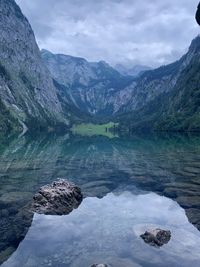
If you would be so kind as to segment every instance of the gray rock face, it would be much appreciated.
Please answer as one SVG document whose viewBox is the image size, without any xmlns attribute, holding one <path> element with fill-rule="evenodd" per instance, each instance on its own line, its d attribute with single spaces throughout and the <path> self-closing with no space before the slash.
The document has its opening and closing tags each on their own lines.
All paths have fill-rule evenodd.
<svg viewBox="0 0 200 267">
<path fill-rule="evenodd" d="M 43 62 L 31 27 L 29 23 L 14 0 L 1 0 L 0 3 L 0 99 L 9 111 L 20 121 L 26 124 L 28 119 L 35 118 L 43 123 L 48 123 L 49 120 L 67 122 L 62 116 L 62 108 L 57 96 L 56 90 L 49 72 Z"/>
<path fill-rule="evenodd" d="M 49 215 L 65 215 L 69 214 L 72 210 L 78 207 L 82 201 L 83 196 L 82 195 L 80 188 L 73 184 L 63 179 L 58 179 L 58 180 L 49 185 L 44 186 L 40 188 L 39 192 L 34 196 L 32 206 L 33 211 L 37 213 Z"/>
<path fill-rule="evenodd" d="M 144 241 L 146 243 L 152 246 L 159 247 L 163 246 L 163 245 L 168 243 L 170 241 L 171 237 L 171 232 L 169 231 L 159 229 L 155 229 L 151 231 L 146 231 L 145 233 L 140 236 Z"/>
<path fill-rule="evenodd" d="M 99 116 L 110 115 L 116 112 L 120 106 L 118 104 L 120 96 L 121 104 L 122 104 L 125 98 L 125 93 L 120 94 L 119 92 L 132 83 L 133 78 L 122 75 L 116 70 L 103 61 L 97 62 L 89 62 L 83 58 L 73 57 L 68 55 L 54 54 L 46 50 L 42 50 L 41 53 L 42 57 L 52 76 L 57 82 L 65 86 L 65 97 L 79 109 L 88 113 Z"/>
<path fill-rule="evenodd" d="M 167 94 L 174 90 L 178 81 L 180 77 L 183 72 L 196 56 L 196 52 L 193 47 L 195 43 L 199 37 L 193 40 L 188 52 L 179 60 L 171 64 L 164 66 L 162 66 L 154 70 L 147 71 L 136 80 L 136 82 L 129 86 L 130 90 L 129 89 L 130 94 L 128 99 L 127 97 L 127 102 L 119 107 L 119 112 L 121 113 L 139 110 L 161 95 L 163 94 Z"/>
<path fill-rule="evenodd" d="M 0 204 L 1 208 L 0 213 L 0 234 L 1 238 L 0 243 L 0 265 L 9 258 L 11 254 L 15 251 L 20 243 L 25 237 L 32 222 L 33 214 L 30 209 L 31 207 L 31 199 L 27 196 L 25 200 L 20 200 L 16 198 L 15 199 L 11 197 L 11 199 L 7 198 L 0 200 Z M 23 204 L 27 201 L 28 204 L 25 205 Z"/>
<path fill-rule="evenodd" d="M 199 104 L 197 99 L 199 84 L 199 74 L 198 70 L 200 65 L 200 38 L 199 36 L 193 40 L 190 46 L 188 53 L 176 62 L 166 66 L 161 67 L 155 70 L 146 72 L 145 74 L 141 76 L 132 90 L 130 89 L 132 95 L 131 99 L 126 105 L 121 107 L 121 119 L 119 115 L 119 118 L 120 125 L 122 130 L 127 129 L 132 132 L 139 130 L 150 130 L 150 129 L 166 131 L 200 131 L 198 111 Z M 132 111 L 128 114 L 126 112 Z"/>
</svg>

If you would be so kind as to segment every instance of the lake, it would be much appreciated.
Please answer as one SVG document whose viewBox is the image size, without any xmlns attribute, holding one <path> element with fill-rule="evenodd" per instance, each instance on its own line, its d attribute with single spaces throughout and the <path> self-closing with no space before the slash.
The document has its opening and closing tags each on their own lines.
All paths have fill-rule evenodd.
<svg viewBox="0 0 200 267">
<path fill-rule="evenodd" d="M 95 264 L 103 263 L 115 267 L 199 267 L 200 257 L 200 203 L 200 137 L 176 134 L 172 135 L 163 134 L 145 135 L 110 139 L 102 136 L 58 136 L 53 135 L 46 136 L 11 138 L 1 139 L 0 145 L 0 263 L 2 267 L 44 267 L 48 266 L 57 267 L 89 267 Z M 77 184 L 83 192 L 84 198 L 80 206 L 68 215 L 62 216 L 52 216 L 33 214 L 29 212 L 31 200 L 40 187 L 53 181 L 58 177 L 67 179 Z M 159 228 L 171 231 L 172 236 L 170 242 L 160 248 L 149 246 L 140 237 L 145 231 L 153 228 Z"/>
</svg>

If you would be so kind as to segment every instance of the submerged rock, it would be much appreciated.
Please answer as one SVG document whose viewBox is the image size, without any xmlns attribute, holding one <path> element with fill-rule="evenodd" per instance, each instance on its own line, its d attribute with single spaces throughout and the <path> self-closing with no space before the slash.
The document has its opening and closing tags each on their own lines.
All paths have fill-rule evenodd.
<svg viewBox="0 0 200 267">
<path fill-rule="evenodd" d="M 0 265 L 9 258 L 12 254 L 18 247 L 20 243 L 25 237 L 31 225 L 33 217 L 33 212 L 30 211 L 31 202 L 31 198 L 29 203 L 25 206 L 21 203 L 21 201 L 14 203 L 15 202 L 9 203 L 11 207 L 7 206 L 6 207 L 0 214 Z M 7 202 L 3 204 L 7 205 Z"/>
<path fill-rule="evenodd" d="M 46 185 L 40 188 L 39 192 L 34 196 L 32 206 L 33 211 L 40 214 L 53 215 L 66 215 L 70 213 L 73 209 L 78 208 L 78 207 L 82 201 L 83 196 L 82 195 L 80 188 L 78 187 L 74 184 L 67 181 L 63 179 L 58 179 L 58 180 L 49 185 Z"/>
<path fill-rule="evenodd" d="M 159 247 L 163 246 L 163 245 L 168 243 L 170 241 L 171 237 L 171 232 L 169 231 L 159 229 L 155 229 L 151 231 L 146 231 L 145 233 L 140 236 L 144 241 L 146 243 L 152 246 Z"/>
</svg>

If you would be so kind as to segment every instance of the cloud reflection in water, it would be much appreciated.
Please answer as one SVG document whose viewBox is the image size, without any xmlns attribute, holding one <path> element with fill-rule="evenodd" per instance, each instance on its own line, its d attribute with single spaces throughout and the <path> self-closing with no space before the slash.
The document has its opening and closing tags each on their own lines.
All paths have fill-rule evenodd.
<svg viewBox="0 0 200 267">
<path fill-rule="evenodd" d="M 73 211 L 69 216 L 48 216 L 35 214 L 32 225 L 26 237 L 22 242 L 17 250 L 1 267 L 22 267 L 51 266 L 62 267 L 66 266 L 75 267 L 88 267 L 95 263 L 104 262 L 116 267 L 137 267 L 141 266 L 146 267 L 156 266 L 169 267 L 189 267 L 187 266 L 199 267 L 200 255 L 200 247 L 197 245 L 200 241 L 200 233 L 193 225 L 189 223 L 184 210 L 174 201 L 165 197 L 161 197 L 154 193 L 135 195 L 129 192 L 125 192 L 121 194 L 116 194 L 110 193 L 101 199 L 93 197 L 86 198 L 78 209 Z M 144 243 L 139 236 L 146 230 L 157 227 L 171 230 L 172 234 L 172 238 L 168 244 L 159 249 L 153 248 Z"/>
</svg>

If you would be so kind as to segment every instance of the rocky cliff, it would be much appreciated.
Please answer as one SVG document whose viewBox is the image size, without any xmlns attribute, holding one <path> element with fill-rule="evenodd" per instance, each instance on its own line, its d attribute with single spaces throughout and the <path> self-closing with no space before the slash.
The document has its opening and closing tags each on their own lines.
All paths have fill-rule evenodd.
<svg viewBox="0 0 200 267">
<path fill-rule="evenodd" d="M 191 62 L 195 55 L 195 53 L 192 48 L 193 44 L 199 37 L 194 40 L 187 54 L 185 55 L 179 60 L 173 63 L 159 68 L 154 70 L 147 71 L 140 77 L 137 80 L 131 87 L 132 88 L 130 101 L 125 104 L 127 105 L 121 107 L 121 111 L 127 111 L 136 110 L 140 109 L 146 105 L 157 97 L 164 93 L 168 93 L 174 89 L 180 76 L 184 73 L 183 72 Z"/>
<path fill-rule="evenodd" d="M 92 114 L 98 117 L 110 116 L 117 111 L 120 106 L 118 103 L 119 96 L 126 94 L 121 91 L 133 82 L 133 78 L 131 77 L 122 75 L 116 70 L 103 61 L 97 62 L 89 62 L 85 59 L 59 54 L 54 54 L 46 50 L 42 50 L 41 53 L 42 57 L 52 76 L 56 81 L 62 85 L 63 96 L 71 102 L 79 109 L 90 114 Z"/>
<path fill-rule="evenodd" d="M 199 92 L 200 84 L 199 67 L 200 69 L 200 38 L 199 36 L 193 40 L 187 53 L 178 61 L 174 63 L 146 73 L 141 77 L 131 91 L 132 95 L 131 99 L 125 106 L 121 108 L 122 115 L 119 115 L 118 119 L 121 123 L 121 129 L 128 129 L 134 131 L 140 129 L 150 129 L 174 131 L 200 131 L 200 121 L 199 110 L 200 96 Z"/>
<path fill-rule="evenodd" d="M 29 23 L 14 0 L 1 0 L 0 3 L 0 92 L 1 110 L 4 110 L 8 114 L 4 117 L 5 123 L 0 122 L 0 127 L 3 128 L 5 124 L 12 128 L 36 128 L 54 126 L 58 124 L 63 124 L 68 125 L 68 117 L 63 115 L 62 110 L 61 103 L 59 102 L 56 90 L 49 72 L 42 60 L 39 49 L 36 43 L 33 31 Z"/>
</svg>

